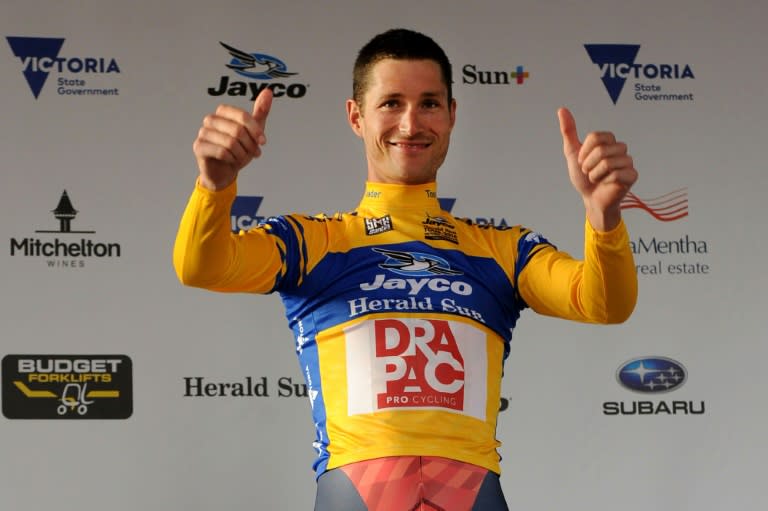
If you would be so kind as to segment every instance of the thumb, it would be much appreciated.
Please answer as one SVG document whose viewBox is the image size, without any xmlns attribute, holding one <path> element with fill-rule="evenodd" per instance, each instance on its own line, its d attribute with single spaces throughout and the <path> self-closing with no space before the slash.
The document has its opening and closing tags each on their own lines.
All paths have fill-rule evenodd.
<svg viewBox="0 0 768 511">
<path fill-rule="evenodd" d="M 254 102 L 252 114 L 253 118 L 262 125 L 262 129 L 265 127 L 267 118 L 269 114 L 272 105 L 273 93 L 271 89 L 267 87 L 262 90 L 257 96 Z"/>
<path fill-rule="evenodd" d="M 563 139 L 563 149 L 566 157 L 577 157 L 579 151 L 582 145 L 579 139 L 574 118 L 571 112 L 566 108 L 561 108 L 557 111 L 560 125 L 560 129 Z"/>
</svg>

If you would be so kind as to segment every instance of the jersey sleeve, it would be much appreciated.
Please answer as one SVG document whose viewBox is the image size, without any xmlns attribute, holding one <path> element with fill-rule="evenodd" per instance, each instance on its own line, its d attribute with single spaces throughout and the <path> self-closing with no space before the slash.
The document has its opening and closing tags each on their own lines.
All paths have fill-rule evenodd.
<svg viewBox="0 0 768 511">
<path fill-rule="evenodd" d="M 299 284 L 307 267 L 307 255 L 305 230 L 298 220 L 291 216 L 273 217 L 247 232 L 232 233 L 230 227 L 230 209 L 236 195 L 236 184 L 217 192 L 205 189 L 198 184 L 191 195 L 181 220 L 174 246 L 173 262 L 179 280 L 186 285 L 224 292 L 239 292 L 270 293 L 284 286 L 294 286 Z"/>
<path fill-rule="evenodd" d="M 518 279 L 519 293 L 528 306 L 538 313 L 579 321 L 604 324 L 624 322 L 631 315 L 637 300 L 637 278 L 627 230 L 623 221 L 613 230 L 606 232 L 595 231 L 587 220 L 585 226 L 584 261 L 579 261 L 551 246 L 547 246 L 527 256 L 519 273 Z M 519 250 L 519 256 L 524 254 Z"/>
</svg>

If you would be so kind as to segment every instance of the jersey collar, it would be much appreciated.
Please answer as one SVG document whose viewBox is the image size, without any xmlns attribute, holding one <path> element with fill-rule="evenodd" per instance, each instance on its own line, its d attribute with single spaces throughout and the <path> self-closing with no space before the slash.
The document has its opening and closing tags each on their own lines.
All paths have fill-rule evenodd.
<svg viewBox="0 0 768 511">
<path fill-rule="evenodd" d="M 416 211 L 424 213 L 436 214 L 442 210 L 437 197 L 437 186 L 434 182 L 421 185 L 408 185 L 379 183 L 367 181 L 364 195 L 357 209 L 374 211 L 378 213 L 395 213 L 399 211 Z"/>
</svg>

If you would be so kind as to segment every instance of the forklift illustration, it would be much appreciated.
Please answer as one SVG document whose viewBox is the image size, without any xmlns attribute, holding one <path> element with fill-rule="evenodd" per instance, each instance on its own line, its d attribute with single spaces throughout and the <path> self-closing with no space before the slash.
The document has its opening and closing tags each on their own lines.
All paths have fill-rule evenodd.
<svg viewBox="0 0 768 511">
<path fill-rule="evenodd" d="M 73 411 L 76 409 L 77 413 L 82 416 L 86 414 L 88 409 L 88 405 L 93 404 L 93 400 L 87 401 L 86 398 L 87 384 L 69 383 L 63 389 L 61 399 L 61 403 L 56 410 L 59 415 L 64 415 L 69 411 Z"/>
<path fill-rule="evenodd" d="M 97 399 L 113 398 L 115 399 L 120 397 L 120 390 L 114 390 L 105 389 L 97 390 L 87 390 L 87 383 L 69 383 L 64 386 L 60 396 L 54 391 L 47 389 L 31 389 L 22 381 L 16 381 L 12 382 L 20 390 L 22 394 L 28 398 L 47 398 L 58 399 L 60 403 L 56 410 L 59 416 L 63 416 L 70 412 L 75 412 L 82 417 L 88 412 L 88 407 Z"/>
</svg>

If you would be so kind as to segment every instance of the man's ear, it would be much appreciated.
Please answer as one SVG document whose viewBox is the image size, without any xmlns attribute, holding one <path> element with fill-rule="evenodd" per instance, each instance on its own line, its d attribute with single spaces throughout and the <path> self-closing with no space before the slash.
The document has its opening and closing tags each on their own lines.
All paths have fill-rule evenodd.
<svg viewBox="0 0 768 511">
<path fill-rule="evenodd" d="M 362 137 L 362 133 L 360 125 L 360 119 L 362 115 L 360 109 L 360 107 L 354 99 L 347 99 L 346 104 L 347 116 L 350 127 L 357 136 Z"/>
</svg>

